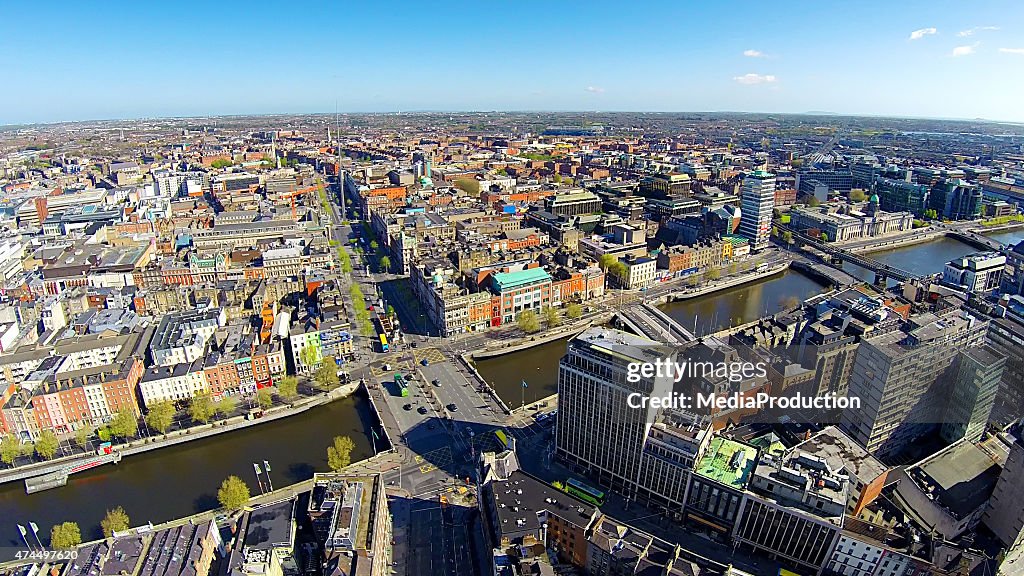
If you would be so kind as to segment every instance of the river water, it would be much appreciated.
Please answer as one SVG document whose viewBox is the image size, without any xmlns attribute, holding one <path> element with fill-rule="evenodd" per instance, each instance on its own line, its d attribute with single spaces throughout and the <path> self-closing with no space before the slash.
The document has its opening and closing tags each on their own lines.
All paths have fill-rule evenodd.
<svg viewBox="0 0 1024 576">
<path fill-rule="evenodd" d="M 696 334 L 704 335 L 760 318 L 827 290 L 826 286 L 796 271 L 787 271 L 780 275 L 701 297 L 662 305 L 661 309 L 686 328 L 693 330 L 696 320 Z M 520 406 L 524 392 L 527 403 L 557 392 L 557 362 L 565 352 L 567 339 L 562 339 L 519 352 L 477 362 L 478 371 L 494 388 L 500 397 L 512 408 Z M 957 240 L 943 238 L 931 242 L 871 253 L 871 257 L 918 274 L 940 273 L 945 262 L 977 250 Z M 1024 228 L 988 235 L 1001 242 L 1011 244 L 1024 239 Z M 868 282 L 874 281 L 874 273 L 847 263 L 843 268 L 849 273 Z M 521 383 L 525 379 L 529 386 L 523 391 Z"/>
<path fill-rule="evenodd" d="M 38 524 L 42 541 L 47 543 L 51 526 L 64 521 L 76 521 L 85 540 L 101 537 L 100 523 L 107 509 L 123 505 L 133 525 L 162 522 L 218 507 L 216 492 L 223 479 L 229 475 L 237 475 L 245 481 L 254 495 L 259 493 L 252 463 L 268 460 L 272 469 L 270 476 L 276 489 L 313 477 L 314 471 L 327 471 L 326 448 L 335 435 L 348 435 L 354 440 L 353 461 L 364 459 L 373 454 L 369 432 L 377 419 L 364 395 L 357 393 L 350 397 L 283 419 L 175 446 L 126 457 L 118 465 L 107 465 L 71 476 L 66 486 L 30 495 L 26 494 L 23 481 L 0 484 L 0 547 L 22 547 L 17 524 L 26 525 L 30 520 Z"/>
</svg>

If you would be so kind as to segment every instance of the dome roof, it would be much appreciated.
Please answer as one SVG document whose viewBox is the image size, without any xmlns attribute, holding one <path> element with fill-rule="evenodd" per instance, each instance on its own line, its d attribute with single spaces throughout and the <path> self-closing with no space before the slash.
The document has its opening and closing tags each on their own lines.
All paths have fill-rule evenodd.
<svg viewBox="0 0 1024 576">
<path fill-rule="evenodd" d="M 869 199 L 870 204 L 871 203 L 879 203 L 879 196 L 876 194 L 872 194 Z"/>
</svg>

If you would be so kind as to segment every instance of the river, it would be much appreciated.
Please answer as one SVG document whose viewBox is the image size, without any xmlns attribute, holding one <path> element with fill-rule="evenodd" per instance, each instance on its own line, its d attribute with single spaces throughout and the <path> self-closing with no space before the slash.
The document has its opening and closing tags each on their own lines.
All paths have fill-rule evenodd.
<svg viewBox="0 0 1024 576">
<path fill-rule="evenodd" d="M 79 523 L 84 541 L 101 537 L 100 522 L 108 508 L 123 506 L 133 525 L 162 522 L 219 507 L 215 494 L 223 478 L 236 474 L 248 484 L 252 493 L 259 494 L 252 463 L 268 460 L 272 469 L 270 475 L 276 489 L 311 478 L 314 471 L 327 471 L 326 448 L 335 435 L 349 435 L 355 442 L 352 461 L 364 459 L 373 454 L 368 430 L 377 423 L 366 397 L 359 393 L 284 419 L 175 446 L 126 457 L 118 465 L 109 465 L 71 476 L 66 486 L 30 495 L 26 494 L 23 481 L 0 485 L 0 515 L 6 519 L 0 535 L 0 548 L 22 546 L 16 524 L 26 525 L 30 520 L 38 524 L 42 541 L 47 543 L 51 526 L 65 520 Z"/>
<path fill-rule="evenodd" d="M 524 395 L 526 403 L 530 403 L 557 392 L 558 361 L 565 354 L 569 338 L 563 338 L 521 351 L 477 361 L 476 367 L 481 376 L 492 386 L 500 398 L 511 408 L 516 408 L 521 405 Z M 527 388 L 522 389 L 524 379 L 527 383 Z"/>
</svg>

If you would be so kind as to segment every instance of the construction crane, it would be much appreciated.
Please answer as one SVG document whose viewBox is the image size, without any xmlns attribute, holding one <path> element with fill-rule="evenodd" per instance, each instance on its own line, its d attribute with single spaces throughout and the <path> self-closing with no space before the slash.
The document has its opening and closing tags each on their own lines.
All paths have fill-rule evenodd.
<svg viewBox="0 0 1024 576">
<path fill-rule="evenodd" d="M 296 205 L 295 199 L 309 192 L 318 190 L 318 186 L 315 185 L 299 189 L 294 189 L 281 195 L 278 199 L 286 199 L 290 200 L 292 215 L 292 220 L 297 220 Z"/>
</svg>

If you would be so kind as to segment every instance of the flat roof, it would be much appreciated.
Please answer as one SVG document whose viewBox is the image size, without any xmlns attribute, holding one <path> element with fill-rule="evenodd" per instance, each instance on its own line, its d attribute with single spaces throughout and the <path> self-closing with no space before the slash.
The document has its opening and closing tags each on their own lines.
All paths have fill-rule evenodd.
<svg viewBox="0 0 1024 576">
<path fill-rule="evenodd" d="M 908 470 L 908 475 L 920 485 L 922 480 L 914 471 L 919 471 L 926 476 L 926 481 L 934 485 L 936 497 L 941 503 L 957 516 L 962 518 L 984 504 L 991 495 L 999 475 L 1000 467 L 989 455 L 970 442 L 959 442 L 922 461 Z"/>
<path fill-rule="evenodd" d="M 704 456 L 699 462 L 696 472 L 700 475 L 737 489 L 743 489 L 746 485 L 751 474 L 757 463 L 758 450 L 754 447 L 734 440 L 719 436 L 713 438 Z M 740 451 L 746 454 L 743 465 L 739 467 L 733 465 L 734 455 Z"/>
<path fill-rule="evenodd" d="M 550 281 L 551 277 L 544 269 L 539 268 L 531 268 L 513 272 L 501 273 L 497 273 L 493 275 L 493 283 L 501 290 L 517 287 L 538 282 Z"/>
</svg>

